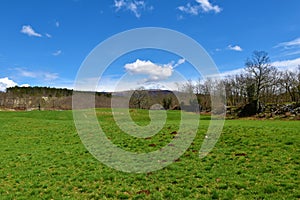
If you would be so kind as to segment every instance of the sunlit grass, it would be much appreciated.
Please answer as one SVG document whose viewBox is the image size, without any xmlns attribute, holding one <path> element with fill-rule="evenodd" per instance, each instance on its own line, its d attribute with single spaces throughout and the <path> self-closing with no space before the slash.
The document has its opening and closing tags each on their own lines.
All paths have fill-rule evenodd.
<svg viewBox="0 0 300 200">
<path fill-rule="evenodd" d="M 276 121 L 234 120 L 226 121 L 221 137 L 212 152 L 200 161 L 198 153 L 209 123 L 209 116 L 204 116 L 201 120 L 197 136 L 188 150 L 176 162 L 161 170 L 145 174 L 133 174 L 117 171 L 106 166 L 93 157 L 85 148 L 76 132 L 71 111 L 36 111 L 32 112 L 0 112 L 0 199 L 300 199 L 299 165 L 300 157 L 300 121 Z M 161 132 L 151 138 L 143 139 L 137 139 L 122 132 L 114 123 L 110 109 L 101 109 L 97 111 L 97 116 L 108 138 L 121 148 L 129 151 L 146 152 L 153 151 L 167 144 L 174 136 L 172 132 L 178 129 L 180 115 L 179 111 L 168 111 L 168 120 Z M 147 125 L 150 121 L 146 110 L 131 110 L 131 117 L 141 125 Z"/>
</svg>

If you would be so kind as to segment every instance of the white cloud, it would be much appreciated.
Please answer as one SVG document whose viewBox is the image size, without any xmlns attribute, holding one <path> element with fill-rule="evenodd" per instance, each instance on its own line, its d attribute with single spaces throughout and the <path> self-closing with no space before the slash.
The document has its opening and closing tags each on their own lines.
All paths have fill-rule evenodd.
<svg viewBox="0 0 300 200">
<path fill-rule="evenodd" d="M 229 76 L 233 76 L 235 75 L 242 74 L 246 73 L 244 69 L 245 68 L 240 68 L 232 70 L 229 71 L 221 72 L 219 77 L 221 77 L 225 78 Z"/>
<path fill-rule="evenodd" d="M 156 64 L 150 61 L 145 61 L 137 59 L 135 62 L 126 64 L 124 67 L 128 73 L 136 75 L 147 75 L 147 78 L 143 80 L 144 83 L 148 82 L 165 80 L 166 79 L 173 75 L 174 68 L 184 63 L 186 59 L 179 59 L 176 63 L 172 62 L 168 64 L 164 64 L 162 65 Z"/>
<path fill-rule="evenodd" d="M 155 64 L 150 61 L 144 61 L 137 59 L 134 63 L 130 63 L 125 65 L 124 67 L 127 71 L 128 72 L 132 74 L 137 74 L 148 75 L 148 78 L 144 81 L 146 82 L 163 80 L 166 79 L 172 75 L 173 71 L 173 66 L 169 64 L 165 65 L 159 65 Z"/>
<path fill-rule="evenodd" d="M 57 28 L 61 26 L 60 25 L 59 21 L 57 21 L 56 20 L 55 25 Z"/>
<path fill-rule="evenodd" d="M 144 10 L 152 10 L 155 8 L 152 6 L 146 7 L 146 6 L 145 2 L 141 0 L 139 1 L 121 0 L 115 0 L 114 2 L 114 6 L 116 9 L 116 11 L 118 11 L 122 9 L 131 11 L 137 18 L 140 18 L 141 16 L 141 11 Z"/>
<path fill-rule="evenodd" d="M 23 25 L 21 31 L 21 33 L 23 33 L 29 36 L 42 37 L 42 35 L 34 31 L 34 29 L 29 25 Z"/>
<path fill-rule="evenodd" d="M 276 61 L 271 63 L 272 66 L 276 67 L 280 70 L 290 70 L 292 71 L 297 69 L 300 65 L 300 58 L 295 58 L 297 59 L 288 60 Z"/>
<path fill-rule="evenodd" d="M 47 33 L 44 35 L 48 38 L 52 38 L 52 35 L 48 33 Z"/>
<path fill-rule="evenodd" d="M 179 6 L 178 9 L 183 12 L 193 15 L 198 15 L 199 13 L 199 9 L 201 8 L 197 5 L 192 6 L 189 2 L 186 6 Z"/>
<path fill-rule="evenodd" d="M 245 68 L 238 68 L 236 69 L 227 71 L 221 72 L 217 74 L 212 74 L 208 76 L 205 77 L 207 78 L 214 78 L 221 79 L 233 76 L 240 74 L 242 74 L 246 73 L 244 69 Z"/>
<path fill-rule="evenodd" d="M 24 77 L 33 78 L 37 78 L 38 74 L 31 71 L 26 70 L 21 68 L 16 68 L 14 69 L 20 73 L 17 75 Z"/>
<path fill-rule="evenodd" d="M 181 59 L 179 59 L 176 64 L 175 64 L 173 68 L 174 68 L 186 62 L 187 61 L 183 58 Z"/>
<path fill-rule="evenodd" d="M 117 10 L 119 10 L 123 7 L 126 7 L 126 5 L 124 1 L 125 0 L 115 0 L 114 3 L 115 3 L 114 6 L 115 6 Z"/>
<path fill-rule="evenodd" d="M 51 54 L 54 56 L 58 56 L 63 52 L 60 50 L 58 50 L 54 52 Z"/>
<path fill-rule="evenodd" d="M 296 55 L 300 54 L 300 48 L 299 50 L 295 50 L 290 52 L 287 52 L 283 55 L 285 56 L 289 56 Z"/>
<path fill-rule="evenodd" d="M 3 78 L 0 78 L 0 91 L 4 91 L 7 89 L 5 88 L 13 87 L 19 84 L 17 84 L 17 83 L 7 77 Z"/>
<path fill-rule="evenodd" d="M 281 52 L 282 52 L 281 55 L 284 56 L 289 56 L 296 55 L 300 54 L 300 38 L 298 38 L 294 39 L 295 40 L 280 43 L 273 48 L 280 48 Z"/>
<path fill-rule="evenodd" d="M 28 84 L 22 84 L 21 87 L 30 87 L 30 85 Z"/>
<path fill-rule="evenodd" d="M 203 9 L 204 12 L 208 12 L 213 11 L 216 13 L 217 13 L 221 12 L 221 8 L 220 7 L 216 5 L 214 6 L 207 0 L 196 0 L 196 2 L 200 4 L 202 9 Z"/>
<path fill-rule="evenodd" d="M 229 45 L 228 44 L 228 48 L 229 50 L 238 51 L 243 51 L 243 50 L 240 46 L 236 45 L 235 46 Z"/>
<path fill-rule="evenodd" d="M 60 77 L 58 75 L 57 73 L 42 72 L 40 74 L 40 78 L 41 76 L 44 80 L 49 81 L 54 80 Z"/>
<path fill-rule="evenodd" d="M 287 48 L 300 47 L 300 38 L 298 38 L 296 39 L 291 41 L 279 43 L 279 44 L 274 47 L 283 47 Z"/>
<path fill-rule="evenodd" d="M 15 68 L 15 69 L 18 73 L 19 76 L 23 77 L 39 79 L 46 81 L 49 81 L 54 80 L 60 77 L 58 75 L 57 73 L 53 73 L 40 71 L 33 71 L 27 70 L 23 68 Z"/>
<path fill-rule="evenodd" d="M 196 2 L 196 4 L 193 4 L 193 5 L 189 3 L 184 6 L 179 6 L 178 9 L 183 12 L 193 15 L 197 15 L 201 12 L 207 13 L 210 12 L 218 13 L 222 11 L 222 9 L 217 5 L 213 5 L 208 1 L 210 0 L 195 0 Z"/>
</svg>

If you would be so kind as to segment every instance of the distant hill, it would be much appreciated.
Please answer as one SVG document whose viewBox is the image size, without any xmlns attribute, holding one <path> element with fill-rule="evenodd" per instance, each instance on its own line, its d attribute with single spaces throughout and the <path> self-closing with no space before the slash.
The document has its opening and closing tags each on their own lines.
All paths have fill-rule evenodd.
<svg viewBox="0 0 300 200">
<path fill-rule="evenodd" d="M 50 109 L 57 110 L 65 110 L 72 109 L 72 100 L 73 90 L 68 89 L 64 88 L 36 87 L 22 87 L 14 86 L 16 87 L 7 88 L 5 92 L 0 92 L 0 108 L 4 109 L 25 110 L 52 110 Z M 110 101 L 111 93 L 100 92 L 96 92 L 97 106 L 100 107 L 106 107 L 110 105 Z"/>
<path fill-rule="evenodd" d="M 6 92 L 0 92 L 0 109 L 27 110 L 67 110 L 72 109 L 72 96 L 74 91 L 69 89 L 63 88 L 37 87 L 22 87 L 14 86 L 16 87 L 7 88 Z M 122 107 L 128 107 L 128 105 L 124 105 L 124 99 L 130 95 L 129 107 L 133 108 L 150 109 L 151 106 L 155 104 L 160 104 L 166 109 L 180 109 L 180 104 L 184 104 L 183 101 L 179 103 L 174 92 L 167 90 L 138 90 L 136 91 L 131 91 L 115 92 L 111 93 L 107 92 L 93 92 L 83 91 L 78 93 L 83 94 L 82 102 L 84 102 L 84 96 L 89 94 L 95 94 L 95 107 L 101 108 L 105 107 L 107 108 L 111 107 L 111 98 L 114 97 L 117 103 L 115 106 Z M 188 105 L 187 101 L 184 105 Z"/>
</svg>

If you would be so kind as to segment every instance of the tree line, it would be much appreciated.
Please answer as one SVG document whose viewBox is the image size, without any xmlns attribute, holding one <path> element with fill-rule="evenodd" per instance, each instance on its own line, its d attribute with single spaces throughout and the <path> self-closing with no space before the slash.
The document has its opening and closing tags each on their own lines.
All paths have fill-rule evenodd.
<svg viewBox="0 0 300 200">
<path fill-rule="evenodd" d="M 225 77 L 217 82 L 213 82 L 213 79 L 209 79 L 204 82 L 200 79 L 196 83 L 192 81 L 188 81 L 180 87 L 180 91 L 192 92 L 197 94 L 199 102 L 203 108 L 210 109 L 210 88 L 212 84 L 220 84 L 224 86 L 226 95 L 227 106 L 231 106 L 240 107 L 250 103 L 254 103 L 256 107 L 256 111 L 258 111 L 262 105 L 271 104 L 279 104 L 297 102 L 295 103 L 300 103 L 300 66 L 295 70 L 279 70 L 275 67 L 271 65 L 271 62 L 267 52 L 263 51 L 254 51 L 251 58 L 248 58 L 245 63 L 245 67 L 241 73 Z"/>
</svg>

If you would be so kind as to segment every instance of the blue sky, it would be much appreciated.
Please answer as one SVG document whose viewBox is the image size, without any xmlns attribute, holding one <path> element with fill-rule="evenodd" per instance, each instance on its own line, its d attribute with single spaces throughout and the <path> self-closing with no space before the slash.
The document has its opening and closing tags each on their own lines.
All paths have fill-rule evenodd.
<svg viewBox="0 0 300 200">
<path fill-rule="evenodd" d="M 4 91 L 6 87 L 17 85 L 22 86 L 44 86 L 73 88 L 74 81 L 78 70 L 86 57 L 98 44 L 115 34 L 131 29 L 145 27 L 162 27 L 178 31 L 192 38 L 202 45 L 215 62 L 220 72 L 226 74 L 233 74 L 244 66 L 246 58 L 251 56 L 253 50 L 263 50 L 269 53 L 273 65 L 281 69 L 292 69 L 297 67 L 300 62 L 300 0 L 294 0 L 285 1 L 279 0 L 166 0 L 27 0 L 1 0 L 0 5 L 0 90 Z M 98 90 L 103 91 L 114 91 L 114 83 L 129 72 L 131 82 L 123 87 L 130 89 L 143 85 L 155 88 L 172 88 L 176 79 L 175 73 L 180 74 L 186 79 L 196 80 L 199 76 L 190 64 L 181 57 L 168 52 L 147 49 L 133 52 L 120 57 L 112 64 L 101 79 Z"/>
</svg>

